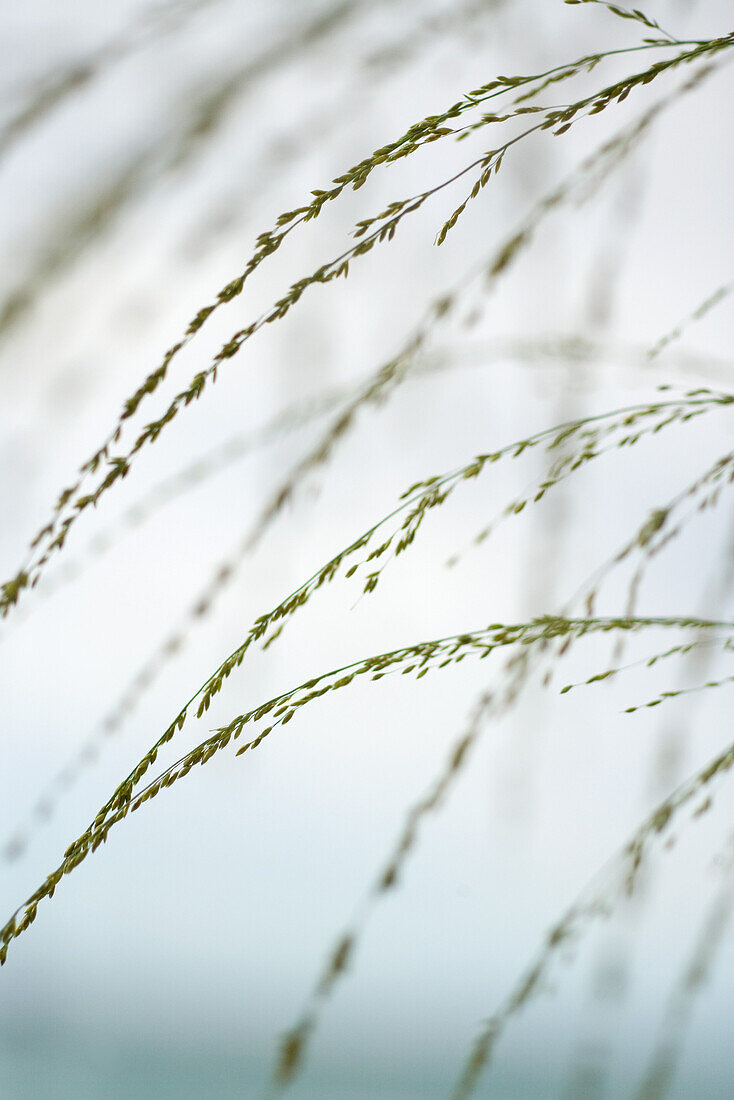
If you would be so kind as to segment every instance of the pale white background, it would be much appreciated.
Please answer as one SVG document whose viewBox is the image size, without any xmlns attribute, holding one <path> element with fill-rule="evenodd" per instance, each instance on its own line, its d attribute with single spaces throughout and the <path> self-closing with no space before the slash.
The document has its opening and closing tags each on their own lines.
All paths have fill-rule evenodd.
<svg viewBox="0 0 734 1100">
<path fill-rule="evenodd" d="M 257 232 L 374 149 L 495 75 L 534 72 L 640 36 L 604 10 L 539 0 L 469 4 L 408 0 L 344 6 L 340 22 L 308 44 L 298 38 L 326 5 L 209 0 L 168 30 L 100 59 L 97 73 L 8 148 L 1 162 L 1 301 L 25 287 L 30 298 L 0 344 L 0 560 L 3 579 L 14 572 L 58 493 L 112 425 L 121 404 L 203 304 L 247 263 Z M 357 685 L 308 708 L 250 757 L 225 752 L 117 828 L 106 847 L 68 879 L 12 950 L 0 976 L 2 1092 L 9 1097 L 225 1097 L 261 1095 L 279 1036 L 297 1017 L 326 954 L 380 869 L 408 809 L 437 774 L 478 693 L 502 667 L 467 663 L 440 676 Z M 251 623 L 386 511 L 409 484 L 558 421 L 653 398 L 657 384 L 732 386 L 730 299 L 650 366 L 639 356 L 732 275 L 730 67 L 672 110 L 596 196 L 551 215 L 471 330 L 460 323 L 481 298 L 475 293 L 431 345 L 445 369 L 408 381 L 381 410 L 366 409 L 325 470 L 311 477 L 148 693 L 93 767 L 82 770 L 46 825 L 33 824 L 24 858 L 2 864 L 0 897 L 8 914 L 41 880 L 192 691 L 240 641 Z M 553 922 L 658 800 L 730 738 L 729 688 L 628 717 L 622 708 L 712 673 L 679 663 L 559 697 L 557 688 L 607 667 L 611 646 L 579 645 L 547 692 L 530 691 L 505 722 L 487 726 L 480 746 L 443 809 L 427 821 L 400 887 L 373 912 L 350 974 L 327 1007 L 293 1097 L 405 1098 L 446 1096 L 481 1021 L 498 1007 Z M 354 264 L 348 281 L 312 290 L 286 320 L 255 338 L 70 539 L 64 557 L 85 563 L 82 577 L 47 595 L 41 585 L 0 628 L 0 820 L 7 839 L 28 821 L 37 797 L 86 741 L 254 522 L 264 501 L 328 423 L 325 417 L 235 461 L 122 538 L 105 557 L 87 557 L 89 542 L 157 483 L 237 433 L 260 427 L 285 406 L 357 382 L 398 350 L 431 298 L 490 255 L 541 197 L 614 130 L 672 86 L 661 82 L 560 138 L 544 135 L 518 148 L 438 251 L 433 236 L 467 189 L 463 180 L 402 226 L 394 241 Z M 357 577 L 321 591 L 266 654 L 253 653 L 204 720 L 181 733 L 182 752 L 221 721 L 318 672 L 409 642 L 554 611 L 660 505 L 732 445 L 731 414 L 724 412 L 598 463 L 472 550 L 475 532 L 543 472 L 533 454 L 470 483 L 429 520 L 410 553 L 389 566 L 375 595 L 361 600 Z M 509 1028 L 479 1094 L 494 1097 L 632 1096 L 659 1037 L 665 1010 L 722 877 L 714 863 L 732 827 L 725 784 L 712 814 L 653 862 L 643 895 L 590 933 L 546 993 Z M 352 222 L 447 175 L 491 142 L 487 131 L 461 146 L 439 144 L 379 174 L 297 235 L 176 361 L 169 394 L 295 279 L 343 249 Z M 40 80 L 147 32 L 148 3 L 55 5 L 35 0 L 2 9 L 2 120 L 12 118 Z M 727 496 L 661 556 L 643 588 L 641 612 L 730 616 L 734 600 L 722 577 L 730 550 Z M 689 1098 L 731 1095 L 731 936 L 693 1013 L 672 1095 Z M 684 38 L 729 33 L 729 4 L 659 1 L 645 9 Z M 594 363 L 497 353 L 498 342 L 583 333 L 614 349 Z M 176 149 L 196 110 L 237 75 L 241 84 L 218 124 L 177 160 Z M 88 211 L 126 179 L 128 196 L 84 231 Z M 625 575 L 608 587 L 601 611 L 622 609 Z M 629 651 L 629 661 L 667 646 L 659 634 Z M 662 778 L 658 756 L 672 740 L 680 749 Z M 629 60 L 598 69 L 594 81 L 628 70 Z M 611 967 L 618 994 L 597 992 Z M 446 558 L 467 549 L 460 567 L 446 569 Z M 60 556 L 46 582 L 64 575 Z"/>
</svg>

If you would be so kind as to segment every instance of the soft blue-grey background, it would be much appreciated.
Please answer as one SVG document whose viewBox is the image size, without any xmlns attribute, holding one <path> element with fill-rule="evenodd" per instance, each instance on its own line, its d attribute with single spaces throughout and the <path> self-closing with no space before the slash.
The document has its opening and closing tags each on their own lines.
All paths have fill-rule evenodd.
<svg viewBox="0 0 734 1100">
<path fill-rule="evenodd" d="M 0 897 L 8 914 L 39 882 L 192 691 L 239 641 L 254 620 L 384 512 L 410 483 L 566 418 L 652 399 L 658 384 L 731 386 L 731 300 L 727 300 L 651 366 L 643 353 L 732 275 L 730 68 L 679 104 L 597 194 L 550 217 L 472 329 L 453 322 L 436 334 L 425 364 L 437 368 L 406 383 L 381 411 L 366 410 L 325 471 L 311 477 L 130 717 L 41 826 L 30 814 L 36 798 L 85 741 L 253 523 L 269 493 L 318 436 L 324 417 L 253 451 L 162 510 L 103 557 L 85 557 L 90 540 L 154 485 L 236 433 L 258 428 L 287 405 L 354 384 L 399 348 L 429 299 L 493 252 L 536 201 L 608 135 L 664 91 L 656 85 L 558 139 L 546 134 L 518 149 L 438 251 L 433 236 L 466 190 L 462 182 L 400 229 L 394 242 L 354 264 L 348 282 L 315 289 L 285 321 L 257 337 L 69 540 L 67 560 L 87 561 L 82 578 L 45 597 L 43 584 L 0 629 L 0 819 L 6 837 L 27 832 L 28 851 L 0 868 Z M 636 42 L 638 30 L 595 5 L 570 7 L 548 0 L 266 4 L 234 0 L 174 5 L 29 2 L 0 11 L 2 126 L 43 79 L 91 57 L 93 75 L 7 149 L 0 164 L 0 295 L 26 294 L 0 344 L 0 572 L 9 577 L 59 491 L 108 430 L 122 402 L 205 302 L 246 263 L 258 231 L 382 143 L 495 75 L 540 71 L 597 49 Z M 280 1035 L 297 1018 L 324 958 L 378 873 L 408 809 L 436 775 L 478 692 L 499 670 L 467 662 L 439 677 L 357 686 L 312 706 L 250 756 L 223 753 L 126 822 L 41 908 L 33 929 L 13 945 L 0 977 L 0 1095 L 12 1098 L 259 1097 Z M 426 822 L 401 884 L 371 915 L 349 975 L 326 1008 L 293 1097 L 404 1100 L 446 1096 L 479 1025 L 500 1004 L 553 922 L 665 792 L 731 737 L 727 688 L 626 718 L 622 708 L 714 673 L 672 664 L 578 693 L 530 692 L 506 720 L 490 726 L 446 805 Z M 546 502 L 505 525 L 482 548 L 468 549 L 478 529 L 543 473 L 533 455 L 471 483 L 429 521 L 410 554 L 389 566 L 373 598 L 343 580 L 318 595 L 266 654 L 252 654 L 204 720 L 181 734 L 182 752 L 219 722 L 318 672 L 404 643 L 552 611 L 658 507 L 731 445 L 731 416 L 723 412 L 593 465 Z M 553 987 L 509 1027 L 479 1094 L 499 1098 L 633 1096 L 663 1027 L 664 1012 L 721 882 L 731 822 L 724 785 L 713 813 L 653 861 L 640 896 L 597 925 L 553 974 Z M 471 144 L 432 148 L 379 174 L 297 235 L 178 360 L 172 388 L 297 278 L 342 249 L 350 224 L 444 176 L 490 142 L 487 131 Z M 726 497 L 661 556 L 643 588 L 642 612 L 732 614 L 725 573 L 730 548 Z M 672 1094 L 682 1098 L 731 1096 L 732 938 L 726 935 L 687 1030 Z M 729 4 L 654 0 L 645 9 L 684 38 L 729 32 Z M 527 354 L 528 341 L 584 333 L 606 349 L 596 360 Z M 576 646 L 554 687 L 608 667 L 609 645 Z M 181 134 L 239 80 L 218 125 Z M 618 611 L 626 595 L 623 577 L 610 582 L 601 611 Z M 659 636 L 630 650 L 627 661 L 668 646 Z M 65 571 L 62 556 L 48 571 L 46 591 Z M 460 568 L 445 569 L 446 558 L 467 549 Z"/>
</svg>

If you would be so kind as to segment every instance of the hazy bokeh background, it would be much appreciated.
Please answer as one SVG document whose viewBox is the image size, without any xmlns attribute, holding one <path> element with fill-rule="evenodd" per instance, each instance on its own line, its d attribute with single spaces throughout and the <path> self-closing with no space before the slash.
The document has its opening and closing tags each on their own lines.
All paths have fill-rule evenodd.
<svg viewBox="0 0 734 1100">
<path fill-rule="evenodd" d="M 600 188 L 548 216 L 530 247 L 486 300 L 474 286 L 385 406 L 365 409 L 326 467 L 308 478 L 250 556 L 237 556 L 263 505 L 330 422 L 314 398 L 336 410 L 362 379 L 400 348 L 430 300 L 490 256 L 539 200 L 603 140 L 676 83 L 653 85 L 559 139 L 545 133 L 519 145 L 438 250 L 433 237 L 468 188 L 462 181 L 402 225 L 394 241 L 354 263 L 348 280 L 310 291 L 285 320 L 258 335 L 92 514 L 86 514 L 40 585 L 0 627 L 2 901 L 7 915 L 34 889 L 188 697 L 244 635 L 252 622 L 386 511 L 409 484 L 556 422 L 653 399 L 658 384 L 732 386 L 730 298 L 650 363 L 644 353 L 732 276 L 731 147 L 732 70 L 725 67 L 697 92 L 679 101 Z M 640 29 L 595 5 L 570 7 L 547 0 L 401 0 L 251 4 L 243 0 L 59 5 L 36 0 L 0 11 L 0 564 L 8 578 L 61 490 L 114 422 L 121 404 L 204 304 L 247 263 L 257 234 L 363 156 L 495 75 L 538 72 L 599 49 L 635 44 Z M 263 1093 L 279 1036 L 298 1016 L 327 952 L 360 905 L 412 805 L 438 772 L 479 691 L 501 674 L 501 664 L 467 662 L 438 676 L 360 684 L 311 706 L 245 758 L 225 751 L 123 824 L 41 909 L 33 929 L 14 944 L 0 978 L 0 1092 L 6 1097 L 250 1097 Z M 400 885 L 372 913 L 348 977 L 326 1007 L 293 1097 L 403 1100 L 446 1096 L 480 1025 L 501 1003 L 551 925 L 653 805 L 730 738 L 729 688 L 684 698 L 642 715 L 620 712 L 662 690 L 728 674 L 726 661 L 631 670 L 614 682 L 560 696 L 558 687 L 609 667 L 611 644 L 576 646 L 548 690 L 529 690 L 503 722 L 490 724 L 448 802 L 427 823 Z M 342 579 L 320 593 L 266 653 L 252 653 L 205 718 L 180 734 L 181 753 L 218 724 L 318 672 L 410 642 L 555 611 L 662 504 L 731 447 L 731 416 L 723 411 L 600 460 L 474 548 L 475 533 L 544 472 L 535 452 L 469 483 L 429 519 L 410 553 L 390 564 L 372 597 Z M 651 862 L 637 895 L 588 932 L 544 993 L 513 1021 L 478 1092 L 493 1097 L 633 1097 L 663 1033 L 670 1000 L 723 885 L 731 824 L 726 784 L 710 814 Z M 448 175 L 494 141 L 487 129 L 463 145 L 440 143 L 379 173 L 293 237 L 175 362 L 168 396 L 291 283 L 343 249 L 353 222 Z M 656 559 L 640 595 L 641 613 L 732 615 L 727 496 Z M 730 1097 L 732 945 L 725 932 L 706 986 L 691 1002 L 671 1096 Z M 123 517 L 158 484 L 293 407 L 314 410 L 309 421 L 238 454 L 132 528 Z M 651 0 L 646 10 L 683 38 L 729 33 L 727 1 Z M 187 641 L 107 738 L 102 725 L 173 630 Z M 238 567 L 205 616 L 190 614 L 212 577 L 230 560 Z M 610 581 L 599 611 L 622 610 L 629 573 Z M 668 645 L 661 636 L 630 646 L 628 663 Z M 597 70 L 588 88 L 637 64 L 625 58 Z M 541 102 L 565 102 L 569 83 Z"/>
</svg>

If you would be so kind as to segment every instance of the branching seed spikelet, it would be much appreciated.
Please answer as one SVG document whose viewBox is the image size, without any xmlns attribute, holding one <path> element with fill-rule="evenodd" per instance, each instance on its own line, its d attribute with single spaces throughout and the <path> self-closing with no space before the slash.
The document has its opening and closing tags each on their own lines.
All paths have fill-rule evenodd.
<svg viewBox="0 0 734 1100">
<path fill-rule="evenodd" d="M 480 165 L 483 179 L 490 166 L 496 170 L 508 148 L 536 131 L 558 127 L 557 134 L 569 128 L 587 108 L 592 115 L 627 95 L 631 89 L 648 83 L 683 64 L 714 56 L 734 45 L 734 35 L 695 44 L 673 56 L 581 100 L 560 112 L 551 110 L 539 122 L 423 192 L 391 204 L 377 216 L 358 222 L 355 231 L 359 242 L 322 265 L 310 275 L 295 281 L 276 304 L 230 336 L 206 368 L 196 373 L 188 385 L 174 396 L 162 416 L 144 426 L 124 455 L 114 455 L 111 450 L 120 440 L 126 423 L 136 416 L 142 404 L 165 382 L 172 361 L 186 347 L 214 312 L 240 295 L 249 276 L 276 251 L 295 227 L 318 216 L 325 204 L 339 197 L 345 188 L 360 189 L 373 169 L 416 151 L 422 145 L 456 133 L 442 124 L 472 108 L 494 93 L 543 77 L 500 78 L 436 116 L 431 116 L 408 130 L 404 136 L 335 179 L 331 190 L 314 190 L 310 203 L 280 216 L 276 229 L 259 235 L 255 252 L 242 273 L 221 289 L 214 302 L 199 310 L 180 339 L 168 349 L 160 363 L 126 401 L 115 425 L 97 451 L 81 466 L 78 478 L 61 493 L 50 519 L 32 540 L 30 555 L 19 571 L 0 588 L 0 615 L 6 615 L 17 603 L 23 591 L 37 582 L 50 556 L 61 550 L 76 519 L 129 473 L 130 465 L 142 449 L 156 442 L 168 425 L 215 381 L 221 364 L 235 356 L 246 343 L 265 326 L 282 319 L 297 304 L 307 289 L 348 274 L 350 260 L 370 251 L 375 245 L 391 239 L 402 219 L 420 209 L 428 199 Z M 96 486 L 88 492 L 81 492 L 88 478 L 99 474 Z M 694 76 L 692 86 L 703 77 L 703 71 Z"/>
<path fill-rule="evenodd" d="M 524 681 L 527 656 L 533 646 L 544 649 L 550 641 L 578 639 L 602 633 L 638 632 L 651 628 L 694 630 L 730 630 L 734 635 L 734 623 L 685 617 L 570 619 L 560 616 L 546 616 L 522 624 L 493 624 L 484 629 L 418 643 L 397 650 L 381 653 L 310 679 L 236 717 L 167 768 L 142 789 L 137 786 L 156 761 L 159 751 L 183 725 L 188 710 L 184 709 L 99 811 L 93 823 L 67 848 L 64 860 L 0 929 L 0 963 L 4 963 L 9 943 L 31 926 L 41 900 L 52 897 L 58 883 L 106 840 L 113 826 L 189 773 L 194 766 L 206 764 L 213 756 L 241 737 L 246 727 L 264 719 L 271 722 L 238 748 L 237 755 L 256 749 L 278 726 L 288 724 L 301 708 L 328 693 L 348 687 L 355 679 L 366 676 L 375 681 L 389 674 L 416 675 L 416 679 L 470 657 L 486 658 L 498 649 L 519 647 L 519 655 L 508 664 L 513 674 L 501 694 L 501 706 L 511 705 Z M 407 854 L 414 842 L 418 820 L 437 805 L 450 782 L 442 779 L 421 806 L 400 843 L 401 856 Z M 244 649 L 205 685 L 197 713 L 203 714 L 225 678 L 244 656 Z M 477 716 L 474 734 L 462 737 L 449 762 L 449 776 L 456 774 L 480 726 Z M 484 697 L 480 715 L 493 701 L 492 695 Z M 397 875 L 397 866 L 391 872 L 389 886 Z"/>
<path fill-rule="evenodd" d="M 480 316 L 494 287 L 532 244 L 547 216 L 572 203 L 585 204 L 644 141 L 659 118 L 733 58 L 734 34 L 682 41 L 641 10 L 606 0 L 566 0 L 570 5 L 593 4 L 647 37 L 634 46 L 592 53 L 528 76 L 497 76 L 415 123 L 274 219 L 232 278 L 195 311 L 184 331 L 123 404 L 111 430 L 61 495 L 18 572 L 0 588 L 0 617 L 8 615 L 29 587 L 44 586 L 47 563 L 64 549 L 76 520 L 113 490 L 186 409 L 208 394 L 220 371 L 252 338 L 311 297 L 314 288 L 348 276 L 355 262 L 389 241 L 437 196 L 464 188 L 431 227 L 436 245 L 455 246 L 453 230 L 507 162 L 514 170 L 516 149 L 568 134 L 604 133 L 604 142 L 530 208 L 523 220 L 494 237 L 477 266 L 428 303 L 413 331 L 359 384 L 287 412 L 252 437 L 239 435 L 161 484 L 123 515 L 117 532 L 139 524 L 161 505 L 209 478 L 250 447 L 329 411 L 335 415 L 292 469 L 281 474 L 252 525 L 205 581 L 178 624 L 157 647 L 64 774 L 72 777 L 91 761 L 98 741 L 116 731 L 189 638 L 286 505 L 327 466 L 366 410 L 380 407 L 409 378 L 425 373 L 435 334 L 463 313 L 460 325 Z M 391 509 L 317 567 L 305 581 L 234 636 L 239 643 L 215 668 L 102 803 L 88 827 L 68 845 L 58 865 L 0 928 L 0 964 L 62 880 L 105 843 L 118 824 L 214 757 L 245 768 L 252 753 L 325 696 L 399 675 L 416 681 L 475 658 L 485 661 L 481 690 L 434 780 L 410 807 L 355 916 L 339 933 L 293 1026 L 284 1034 L 273 1073 L 276 1092 L 300 1072 L 327 1000 L 358 960 L 361 937 L 373 909 L 401 883 L 428 819 L 446 803 L 490 723 L 507 715 L 537 677 L 547 686 L 562 657 L 589 639 L 616 641 L 611 658 L 596 659 L 590 675 L 572 668 L 559 695 L 604 685 L 635 667 L 675 669 L 677 659 L 703 652 L 726 659 L 734 647 L 734 622 L 718 600 L 701 605 L 701 614 L 641 614 L 637 608 L 643 583 L 662 554 L 699 514 L 718 506 L 734 478 L 734 452 L 676 480 L 677 493 L 636 517 L 620 546 L 555 614 L 538 598 L 512 622 L 494 621 L 485 601 L 465 632 L 425 638 L 447 628 L 420 628 L 418 641 L 395 648 L 376 642 L 369 656 L 331 668 L 297 682 L 306 670 L 288 676 L 289 688 L 235 701 L 238 712 L 192 747 L 167 748 L 190 719 L 203 719 L 251 652 L 280 644 L 293 617 L 333 581 L 349 581 L 365 596 L 379 591 L 384 568 L 396 568 L 431 527 L 431 514 L 517 458 L 542 456 L 543 467 L 473 539 L 482 544 L 499 523 L 523 515 L 599 457 L 655 441 L 718 410 L 728 418 L 734 394 L 711 388 L 709 374 L 700 388 L 660 386 L 651 397 L 610 412 L 556 415 L 561 423 L 507 443 L 484 437 L 486 450 L 414 482 Z M 708 764 L 659 802 L 611 864 L 611 873 L 595 881 L 551 928 L 535 960 L 479 1032 L 453 1091 L 457 1099 L 472 1096 L 506 1026 L 545 987 L 553 965 L 597 917 L 612 912 L 618 897 L 636 892 L 645 863 L 671 839 L 673 824 L 700 820 L 734 764 L 734 746 L 719 743 Z M 190 166 L 244 91 L 300 53 L 301 47 L 325 41 L 364 7 L 362 0 L 337 0 L 279 32 L 207 89 L 163 151 L 148 149 L 122 169 L 98 202 L 83 210 L 73 237 L 80 253 L 90 235 L 161 172 Z M 359 212 L 349 236 L 325 262 L 266 297 L 267 308 L 229 323 L 215 353 L 197 365 L 189 383 L 173 380 L 178 360 L 214 317 L 221 319 L 289 238 L 352 191 L 359 191 L 384 169 L 415 156 L 427 162 L 435 142 L 444 154 L 438 174 L 407 185 L 402 197 Z M 734 683 L 734 676 L 702 662 L 665 691 L 646 686 L 625 713 L 653 709 L 675 698 Z M 386 45 L 417 51 L 420 42 L 481 14 L 481 0 L 422 15 L 420 30 L 401 31 Z M 0 152 L 49 113 L 49 95 L 29 99 L 0 135 Z M 61 100 L 135 45 L 128 39 L 81 70 L 62 74 L 55 92 Z M 727 283 L 652 346 L 647 359 L 654 359 L 730 293 Z M 645 104 L 641 113 L 611 137 L 605 124 L 576 125 L 626 102 Z M 21 304 L 31 305 L 74 250 L 58 258 L 51 247 Z M 627 589 L 606 615 L 596 610 L 602 588 L 617 569 Z M 652 1064 L 643 1088 L 655 1090 L 674 1062 L 669 1041 Z M 701 948 L 687 974 L 686 997 L 709 964 Z M 622 663 L 625 640 L 648 641 L 647 657 Z M 363 77 L 350 88 L 353 99 L 369 91 L 365 51 L 354 67 Z M 170 10 L 171 24 L 215 0 L 191 0 Z M 591 346 L 561 337 L 558 344 L 570 364 Z M 323 115 L 335 125 L 350 112 L 336 96 Z M 141 419 L 159 398 L 164 412 L 146 423 Z M 480 300 L 469 317 L 464 309 L 470 288 Z M 310 151 L 309 136 L 299 135 L 298 156 Z M 27 836 L 22 831 L 15 839 L 16 855 Z M 554 151 L 578 146 L 560 140 Z"/>
</svg>

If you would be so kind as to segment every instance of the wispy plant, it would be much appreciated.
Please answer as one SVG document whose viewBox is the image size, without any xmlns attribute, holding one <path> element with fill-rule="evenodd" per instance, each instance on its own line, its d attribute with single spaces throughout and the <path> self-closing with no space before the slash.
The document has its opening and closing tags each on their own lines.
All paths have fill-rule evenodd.
<svg viewBox="0 0 734 1100">
<path fill-rule="evenodd" d="M 734 284 L 728 283 L 719 287 L 710 295 L 686 318 L 673 329 L 660 338 L 656 344 L 649 350 L 648 355 L 650 359 L 656 358 L 673 342 L 680 339 L 686 329 L 692 324 L 702 319 L 732 292 Z"/>
<path fill-rule="evenodd" d="M 634 891 L 643 861 L 655 844 L 670 835 L 671 826 L 684 808 L 698 798 L 688 820 L 695 821 L 710 810 L 716 789 L 734 764 L 734 743 L 721 752 L 659 804 L 621 850 L 568 909 L 548 933 L 536 958 L 524 973 L 502 1005 L 483 1026 L 462 1068 L 451 1100 L 466 1100 L 475 1093 L 483 1074 L 490 1064 L 496 1045 L 509 1022 L 546 989 L 548 975 L 562 954 L 567 957 L 569 946 L 574 945 L 595 920 L 610 916 L 618 899 Z"/>
<path fill-rule="evenodd" d="M 710 979 L 730 925 L 734 903 L 734 861 L 732 857 L 731 838 L 726 849 L 716 860 L 720 882 L 699 929 L 693 948 L 667 1005 L 659 1042 L 636 1095 L 636 1100 L 661 1100 L 668 1093 L 683 1051 L 683 1041 L 696 1001 Z"/>
<path fill-rule="evenodd" d="M 111 430 L 61 495 L 17 574 L 2 586 L 0 613 L 7 617 L 27 589 L 38 585 L 51 558 L 63 550 L 77 518 L 104 499 L 184 410 L 208 391 L 222 367 L 265 327 L 283 319 L 315 287 L 348 275 L 353 262 L 394 237 L 403 222 L 465 177 L 471 189 L 437 231 L 434 243 L 452 245 L 451 231 L 497 174 L 509 152 L 535 135 L 562 136 L 582 121 L 635 96 L 643 99 L 648 85 L 684 70 L 686 75 L 543 195 L 517 227 L 447 290 L 430 302 L 397 351 L 359 384 L 287 409 L 256 433 L 239 433 L 156 486 L 90 546 L 97 555 L 121 534 L 257 446 L 328 413 L 335 414 L 304 454 L 281 479 L 229 556 L 219 561 L 176 626 L 142 663 L 136 676 L 62 774 L 65 787 L 91 762 L 105 738 L 116 732 L 206 615 L 275 519 L 314 473 L 322 471 L 367 409 L 378 410 L 407 379 L 435 370 L 424 362 L 438 334 L 456 320 L 472 289 L 482 310 L 498 281 L 532 243 L 546 216 L 572 201 L 588 201 L 647 134 L 653 122 L 731 60 L 734 36 L 681 40 L 644 12 L 601 0 L 565 0 L 570 4 L 593 4 L 653 35 L 630 47 L 602 50 L 528 76 L 497 76 L 415 123 L 274 220 L 242 267 L 192 318 L 184 332 L 125 402 Z M 114 789 L 42 884 L 17 907 L 0 931 L 0 965 L 5 963 L 10 944 L 34 923 L 40 903 L 52 898 L 59 884 L 106 841 L 116 825 L 225 750 L 243 760 L 324 696 L 400 674 L 417 681 L 470 659 L 489 660 L 490 673 L 434 782 L 410 809 L 394 844 L 350 926 L 338 937 L 296 1022 L 282 1040 L 273 1076 L 276 1092 L 299 1072 L 322 1008 L 351 965 L 372 907 L 397 886 L 427 818 L 444 803 L 487 726 L 510 712 L 535 678 L 548 687 L 558 662 L 587 639 L 611 638 L 617 642 L 607 665 L 560 688 L 562 696 L 618 679 L 632 669 L 665 668 L 694 651 L 728 656 L 734 647 L 734 623 L 722 614 L 640 614 L 637 607 L 644 579 L 663 551 L 702 513 L 717 506 L 734 478 L 734 453 L 717 457 L 655 509 L 630 521 L 625 539 L 612 555 L 602 552 L 590 577 L 560 609 L 509 622 L 494 621 L 483 601 L 469 630 L 379 651 L 295 683 L 237 713 L 165 767 L 162 754 L 186 724 L 202 718 L 252 651 L 280 643 L 285 627 L 320 591 L 338 580 L 368 596 L 428 531 L 433 513 L 522 455 L 542 457 L 543 472 L 481 528 L 472 543 L 483 544 L 498 525 L 529 510 L 600 457 L 643 444 L 652 450 L 670 426 L 681 437 L 686 426 L 717 411 L 728 417 L 734 397 L 727 389 L 673 387 L 665 383 L 652 396 L 628 406 L 579 415 L 507 443 L 488 437 L 487 449 L 413 483 L 390 509 L 320 564 L 305 581 L 256 618 Z M 168 382 L 172 364 L 211 320 L 244 293 L 246 284 L 297 229 L 314 220 L 349 191 L 358 191 L 378 172 L 437 143 L 460 148 L 491 126 L 502 135 L 488 148 L 450 168 L 437 180 L 357 221 L 339 254 L 288 286 L 259 316 L 235 330 L 156 418 L 140 427 L 142 407 Z M 609 914 L 620 896 L 635 892 L 642 867 L 689 809 L 688 821 L 704 815 L 734 762 L 734 745 L 727 745 L 658 804 L 619 854 L 551 929 L 532 965 L 479 1032 L 454 1087 L 455 1100 L 473 1095 L 506 1027 L 543 988 L 556 961 L 598 916 Z M 178 147 L 185 161 L 199 134 L 213 130 L 245 86 L 346 24 L 361 5 L 345 0 L 294 29 L 228 77 L 189 122 Z M 674 1049 L 731 908 L 730 888 L 707 926 L 669 1015 L 667 1032 L 639 1095 L 661 1097 L 674 1069 Z M 123 38 L 37 92 L 0 134 L 0 152 L 21 137 L 58 102 L 146 38 L 128 31 Z M 705 682 L 685 683 L 631 700 L 627 715 L 693 693 L 734 683 L 734 676 L 710 672 Z M 581 78 L 588 89 L 597 68 L 613 58 L 635 70 L 604 82 L 567 103 L 540 103 L 540 98 Z M 704 317 L 732 288 L 725 285 L 651 348 L 648 359 L 657 359 L 691 322 Z M 632 571 L 617 613 L 597 613 L 610 576 L 624 566 Z M 156 35 L 214 0 L 192 0 L 165 10 Z M 641 658 L 622 663 L 623 642 L 653 636 L 655 649 Z M 149 167 L 137 163 L 111 207 L 118 208 Z M 34 819 L 53 808 L 61 792 L 56 780 L 36 804 Z M 18 829 L 5 854 L 19 856 L 34 822 Z M 82 574 L 72 561 L 55 585 Z M 474 19 L 482 4 L 467 3 L 464 12 Z M 559 342 L 566 357 L 573 341 Z"/>
<path fill-rule="evenodd" d="M 136 416 L 141 406 L 165 381 L 172 361 L 193 339 L 213 313 L 240 295 L 251 275 L 280 248 L 284 240 L 300 225 L 319 216 L 326 204 L 340 197 L 346 188 L 359 189 L 375 169 L 410 155 L 421 147 L 449 136 L 461 136 L 458 130 L 445 124 L 483 103 L 521 85 L 546 79 L 548 74 L 493 80 L 438 115 L 429 116 L 394 141 L 334 180 L 332 189 L 316 189 L 309 204 L 281 214 L 276 229 L 259 235 L 256 250 L 242 273 L 220 290 L 215 300 L 197 312 L 180 340 L 170 347 L 158 366 L 125 402 L 120 417 L 102 444 L 82 466 L 78 478 L 61 493 L 49 522 L 38 532 L 31 544 L 32 554 L 21 570 L 1 587 L 0 611 L 4 616 L 16 604 L 22 591 L 37 582 L 50 556 L 61 550 L 76 519 L 128 474 L 132 462 L 141 450 L 155 442 L 178 414 L 202 396 L 208 384 L 213 383 L 222 364 L 236 355 L 262 328 L 285 317 L 311 286 L 324 284 L 348 274 L 350 261 L 371 251 L 374 246 L 392 238 L 403 219 L 421 208 L 427 200 L 465 175 L 481 167 L 473 195 L 498 171 L 506 152 L 524 138 L 545 129 L 561 134 L 587 114 L 598 114 L 612 102 L 626 97 L 632 89 L 641 87 L 681 65 L 711 57 L 732 47 L 734 34 L 693 45 L 560 110 L 541 110 L 542 119 L 469 163 L 444 180 L 415 195 L 389 204 L 379 215 L 358 221 L 353 234 L 359 241 L 305 277 L 294 282 L 282 297 L 247 325 L 233 333 L 205 369 L 196 373 L 187 387 L 174 396 L 163 415 L 145 426 L 125 454 L 113 455 L 110 449 L 119 442 L 127 422 Z M 621 51 L 607 51 L 562 68 L 568 77 L 593 67 L 604 58 Z M 80 493 L 88 477 L 103 473 L 94 489 Z M 465 206 L 465 202 L 451 217 L 438 237 L 452 226 Z M 484 116 L 477 125 L 481 127 L 498 120 L 496 115 Z M 522 242 L 521 238 L 509 247 L 505 263 Z"/>
</svg>

